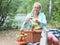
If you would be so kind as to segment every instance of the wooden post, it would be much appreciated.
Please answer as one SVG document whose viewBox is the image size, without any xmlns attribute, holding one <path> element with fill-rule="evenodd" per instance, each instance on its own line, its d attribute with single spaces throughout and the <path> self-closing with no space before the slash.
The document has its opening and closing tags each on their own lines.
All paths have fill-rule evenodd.
<svg viewBox="0 0 60 45">
<path fill-rule="evenodd" d="M 49 9 L 49 16 L 48 19 L 49 17 L 49 21 L 52 15 L 52 0 L 50 0 Z"/>
</svg>

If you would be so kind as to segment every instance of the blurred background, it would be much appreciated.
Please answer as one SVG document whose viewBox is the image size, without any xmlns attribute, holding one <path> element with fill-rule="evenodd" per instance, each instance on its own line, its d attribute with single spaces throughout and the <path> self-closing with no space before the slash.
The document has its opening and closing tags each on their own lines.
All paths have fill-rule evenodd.
<svg viewBox="0 0 60 45">
<path fill-rule="evenodd" d="M 42 10 L 40 11 L 44 12 L 47 18 L 48 23 L 49 25 L 54 27 L 60 29 L 60 25 L 59 27 L 60 23 L 59 24 L 60 20 L 60 0 L 0 0 L 0 27 L 1 31 L 3 29 L 16 29 L 21 27 L 22 23 L 24 20 L 26 16 L 29 12 L 31 12 L 33 4 L 35 3 L 33 2 L 40 2 L 42 6 Z M 22 19 L 22 17 L 23 17 L 23 18 Z"/>
<path fill-rule="evenodd" d="M 57 29 L 60 29 L 60 0 L 0 0 L 0 34 L 1 36 L 0 36 L 0 45 L 12 45 L 13 44 L 13 45 L 17 45 L 15 43 L 16 36 L 14 35 L 19 32 L 19 30 L 21 26 L 24 21 L 24 20 L 27 14 L 31 12 L 32 9 L 32 6 L 33 6 L 34 2 L 40 2 L 42 6 L 42 10 L 41 11 L 45 13 L 47 20 L 48 21 L 47 28 L 57 28 Z M 8 43 L 10 41 L 10 43 Z M 5 39 L 3 40 L 3 39 Z M 7 41 L 5 42 L 5 41 Z M 11 39 L 11 40 L 10 39 Z M 12 42 L 11 42 L 12 41 Z M 5 44 L 4 43 L 5 43 Z M 8 43 L 8 44 L 7 44 Z"/>
</svg>

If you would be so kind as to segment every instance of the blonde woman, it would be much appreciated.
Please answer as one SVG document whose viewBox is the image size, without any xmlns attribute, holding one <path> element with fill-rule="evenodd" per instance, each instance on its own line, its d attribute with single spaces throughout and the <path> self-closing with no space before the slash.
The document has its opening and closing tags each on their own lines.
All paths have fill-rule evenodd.
<svg viewBox="0 0 60 45">
<path fill-rule="evenodd" d="M 46 20 L 46 17 L 44 13 L 41 12 L 40 10 L 41 10 L 42 7 L 41 7 L 41 4 L 39 2 L 35 2 L 33 6 L 32 12 L 28 14 L 22 26 L 21 29 L 27 28 L 27 27 L 32 28 L 33 26 L 36 26 L 34 27 L 35 30 L 42 29 L 42 30 L 48 30 L 46 29 L 47 20 Z M 60 45 L 58 44 L 58 39 L 52 33 L 48 32 L 48 38 L 44 37 L 44 35 L 46 36 L 46 33 L 44 33 L 44 31 L 43 31 L 44 35 L 42 37 L 46 38 L 46 39 L 44 39 L 42 43 L 44 43 L 44 40 L 47 40 L 48 41 L 48 45 L 52 45 L 53 42 L 53 45 Z M 45 44 L 44 45 L 46 45 L 46 41 L 45 41 Z M 35 18 L 36 20 L 34 20 Z M 35 23 L 35 24 L 34 24 Z M 37 26 L 36 25 L 37 25 Z M 42 38 L 43 39 L 43 38 Z"/>
</svg>

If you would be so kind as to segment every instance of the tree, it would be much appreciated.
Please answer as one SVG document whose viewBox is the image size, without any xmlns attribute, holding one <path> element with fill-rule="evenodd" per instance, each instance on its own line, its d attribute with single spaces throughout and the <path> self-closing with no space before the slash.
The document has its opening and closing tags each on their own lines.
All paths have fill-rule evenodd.
<svg viewBox="0 0 60 45">
<path fill-rule="evenodd" d="M 50 24 L 54 25 L 56 29 L 57 28 L 60 29 L 60 25 L 59 27 L 60 23 L 60 0 L 53 0 L 53 7 L 52 12 L 52 16 L 50 20 Z"/>
<path fill-rule="evenodd" d="M 16 15 L 16 12 L 19 6 L 20 2 L 19 0 L 0 0 L 0 27 L 3 25 L 7 16 L 12 16 L 10 17 L 14 16 L 15 13 Z"/>
</svg>

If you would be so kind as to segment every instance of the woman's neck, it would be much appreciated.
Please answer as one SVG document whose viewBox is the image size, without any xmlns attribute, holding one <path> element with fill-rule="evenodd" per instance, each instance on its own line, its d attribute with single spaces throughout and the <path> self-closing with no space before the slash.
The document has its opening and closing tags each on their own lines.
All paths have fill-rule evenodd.
<svg viewBox="0 0 60 45">
<path fill-rule="evenodd" d="M 38 18 L 38 15 L 34 15 L 35 18 Z"/>
</svg>

